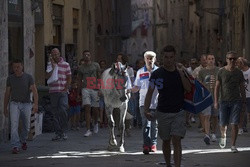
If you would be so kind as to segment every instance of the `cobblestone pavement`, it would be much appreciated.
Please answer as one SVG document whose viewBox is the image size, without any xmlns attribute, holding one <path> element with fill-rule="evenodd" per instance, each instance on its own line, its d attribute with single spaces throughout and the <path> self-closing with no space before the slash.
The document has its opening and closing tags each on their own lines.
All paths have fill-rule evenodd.
<svg viewBox="0 0 250 167">
<path fill-rule="evenodd" d="M 36 137 L 33 141 L 28 141 L 28 150 L 22 151 L 18 154 L 15 155 L 11 154 L 10 143 L 0 143 L 0 167 L 30 167 L 34 166 L 39 167 L 45 166 L 50 167 L 60 166 L 61 167 L 85 166 L 98 167 L 100 166 L 105 167 L 144 167 L 161 166 L 164 161 L 161 149 L 161 142 L 159 139 L 158 152 L 148 155 L 143 155 L 142 150 L 142 137 L 141 129 L 137 129 L 135 128 L 131 130 L 131 137 L 126 137 L 125 153 L 111 152 L 107 151 L 108 139 L 108 135 L 109 133 L 108 128 L 100 129 L 99 133 L 87 138 L 83 136 L 85 128 L 81 128 L 80 131 L 68 131 L 68 137 L 69 137 L 67 141 L 52 142 L 51 139 L 53 135 L 52 133 L 45 133 Z M 185 137 L 182 142 L 183 144 L 183 155 L 182 166 L 189 167 L 205 167 L 233 167 L 237 166 L 244 167 L 248 167 L 250 162 L 250 132 L 242 135 L 238 137 L 237 144 L 240 153 L 230 153 L 230 140 L 228 137 L 227 142 L 228 146 L 224 149 L 220 149 L 217 141 L 208 146 L 207 147 L 203 141 L 203 134 L 198 132 L 197 124 L 192 124 L 193 127 L 189 128 Z"/>
</svg>

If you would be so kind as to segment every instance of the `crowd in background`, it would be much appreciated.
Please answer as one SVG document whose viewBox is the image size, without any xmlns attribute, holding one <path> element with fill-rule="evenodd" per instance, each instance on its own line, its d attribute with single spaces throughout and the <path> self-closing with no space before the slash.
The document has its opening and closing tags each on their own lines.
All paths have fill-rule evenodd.
<svg viewBox="0 0 250 167">
<path fill-rule="evenodd" d="M 128 61 L 128 56 L 122 53 L 118 53 L 116 61 L 128 67 L 126 71 L 133 84 L 132 95 L 128 103 L 128 107 L 126 119 L 126 135 L 130 137 L 132 128 L 142 128 L 143 144 L 143 153 L 148 154 L 156 151 L 158 127 L 160 136 L 163 141 L 163 148 L 169 150 L 169 137 L 166 131 L 162 132 L 162 127 L 167 126 L 174 126 L 161 121 L 170 121 L 169 115 L 176 113 L 174 122 L 182 122 L 182 113 L 185 113 L 185 127 L 190 128 L 192 124 L 198 122 L 199 133 L 204 133 L 203 141 L 207 145 L 218 140 L 216 136 L 220 130 L 219 147 L 226 148 L 226 139 L 228 125 L 231 125 L 231 151 L 235 153 L 238 152 L 236 145 L 237 136 L 248 132 L 247 127 L 247 122 L 250 121 L 250 72 L 248 60 L 243 57 L 239 57 L 236 52 L 230 51 L 225 56 L 225 64 L 221 60 L 217 60 L 216 55 L 210 54 L 202 54 L 199 59 L 193 58 L 187 61 L 176 62 L 175 48 L 171 46 L 166 46 L 162 61 L 159 62 L 154 52 L 150 51 L 144 52 L 141 59 L 138 59 L 134 64 Z M 89 50 L 84 50 L 77 70 L 71 72 L 69 64 L 60 56 L 60 51 L 56 48 L 51 51 L 51 55 L 46 72 L 46 77 L 48 81 L 53 74 L 54 69 L 57 69 L 57 80 L 49 84 L 49 89 L 50 99 L 53 111 L 55 135 L 51 141 L 63 140 L 67 140 L 66 130 L 79 130 L 86 127 L 85 138 L 99 132 L 99 128 L 108 128 L 108 122 L 105 110 L 105 101 L 102 93 L 98 87 L 90 88 L 88 82 L 91 78 L 100 79 L 102 73 L 108 68 L 106 60 L 100 60 L 98 63 L 91 60 L 92 55 Z M 191 76 L 199 81 L 211 92 L 213 99 L 213 104 L 198 114 L 196 115 L 187 111 L 179 112 L 165 112 L 168 114 L 159 116 L 161 112 L 157 112 L 161 105 L 165 106 L 164 102 L 171 103 L 171 99 L 164 97 L 168 94 L 175 98 L 176 93 L 181 96 L 178 100 L 183 101 L 183 92 L 190 90 L 186 78 L 185 71 Z M 19 88 L 11 89 L 17 85 L 13 82 L 19 78 L 17 77 L 29 76 L 29 79 L 23 77 L 23 86 L 26 86 L 25 94 L 31 90 L 35 95 L 35 102 L 34 113 L 37 109 L 37 91 L 33 81 L 32 77 L 23 73 L 23 65 L 21 61 L 16 61 L 13 65 L 13 70 L 15 73 L 8 78 L 5 96 L 5 103 L 4 112 L 7 117 L 8 115 L 7 105 L 10 98 L 12 108 L 21 104 L 31 103 L 26 96 L 25 101 L 18 97 L 20 93 Z M 20 144 L 17 130 L 18 126 L 14 123 L 19 116 L 14 119 L 12 110 L 11 129 L 11 137 L 13 148 L 13 153 L 19 153 L 19 145 L 22 145 L 23 149 L 27 149 L 25 137 L 30 127 L 25 126 L 25 135 L 23 135 Z M 162 90 L 153 79 L 163 79 L 163 83 L 171 80 L 173 88 L 179 85 L 178 90 L 174 89 L 170 91 Z M 154 98 L 161 100 L 156 108 L 158 101 L 152 103 L 151 99 L 154 89 L 148 85 L 154 83 L 159 92 Z M 179 152 L 181 150 L 180 139 L 176 137 L 173 141 L 175 151 Z M 177 137 L 184 137 L 185 133 L 178 125 Z M 167 162 L 168 161 L 168 150 L 164 154 Z M 114 109 L 114 113 L 119 114 L 119 109 Z M 156 111 L 157 119 L 157 120 L 152 119 Z M 142 89 L 143 85 L 147 85 L 147 89 Z M 176 161 L 180 161 L 178 152 Z M 25 115 L 26 122 L 30 121 Z M 154 103 L 156 107 L 150 108 Z M 147 142 L 148 138 L 150 138 L 151 142 Z M 116 116 L 114 121 L 118 121 Z M 150 132 L 150 128 L 155 130 Z M 167 86 L 168 90 L 172 89 Z M 153 137 L 150 133 L 154 134 L 155 133 Z"/>
</svg>

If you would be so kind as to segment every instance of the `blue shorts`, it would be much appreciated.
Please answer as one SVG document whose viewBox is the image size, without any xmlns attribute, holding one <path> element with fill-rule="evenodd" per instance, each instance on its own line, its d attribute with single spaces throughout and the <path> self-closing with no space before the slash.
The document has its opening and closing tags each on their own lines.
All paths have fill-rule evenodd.
<svg viewBox="0 0 250 167">
<path fill-rule="evenodd" d="M 80 105 L 76 106 L 70 106 L 70 109 L 69 116 L 72 116 L 76 114 L 80 114 L 80 109 L 81 109 Z"/>
<path fill-rule="evenodd" d="M 222 126 L 226 126 L 230 123 L 231 124 L 238 125 L 240 120 L 240 114 L 242 106 L 240 99 L 235 101 L 224 101 L 220 102 L 220 108 L 219 112 L 220 118 L 220 125 Z"/>
</svg>

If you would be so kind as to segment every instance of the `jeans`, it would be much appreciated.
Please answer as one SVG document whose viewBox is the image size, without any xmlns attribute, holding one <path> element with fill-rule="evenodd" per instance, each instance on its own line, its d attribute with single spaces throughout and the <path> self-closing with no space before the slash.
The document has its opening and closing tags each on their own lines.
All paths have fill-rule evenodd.
<svg viewBox="0 0 250 167">
<path fill-rule="evenodd" d="M 145 117 L 144 112 L 144 106 L 141 106 L 140 109 L 140 111 L 142 119 L 142 123 L 143 139 L 143 144 L 144 146 L 148 146 L 157 145 L 157 138 L 158 130 L 157 126 L 158 124 L 156 118 L 153 119 L 155 120 L 150 121 Z M 156 110 L 149 109 L 151 110 L 149 111 L 155 114 Z"/>
<path fill-rule="evenodd" d="M 139 92 L 135 93 L 134 92 L 135 100 L 135 116 L 134 121 L 138 124 L 136 125 L 140 125 L 138 126 L 142 125 L 142 119 L 139 107 Z"/>
<path fill-rule="evenodd" d="M 220 104 L 220 125 L 222 126 L 226 126 L 230 123 L 231 124 L 238 125 L 240 120 L 241 105 L 241 101 L 240 100 L 236 100 L 234 101 L 222 101 Z"/>
<path fill-rule="evenodd" d="M 55 134 L 58 135 L 63 135 L 63 134 L 68 127 L 68 117 L 67 113 L 68 105 L 68 96 L 67 92 L 58 92 L 56 93 L 51 93 L 50 95 L 51 107 L 53 115 L 53 121 L 55 130 Z"/>
<path fill-rule="evenodd" d="M 26 139 L 27 139 L 30 128 L 30 119 L 31 115 L 32 105 L 31 103 L 23 103 L 11 101 L 10 104 L 10 112 L 11 130 L 11 144 L 13 148 L 16 147 L 20 147 L 21 143 L 26 143 Z M 22 131 L 19 138 L 18 128 L 19 126 L 19 121 L 20 117 L 22 121 Z"/>
</svg>

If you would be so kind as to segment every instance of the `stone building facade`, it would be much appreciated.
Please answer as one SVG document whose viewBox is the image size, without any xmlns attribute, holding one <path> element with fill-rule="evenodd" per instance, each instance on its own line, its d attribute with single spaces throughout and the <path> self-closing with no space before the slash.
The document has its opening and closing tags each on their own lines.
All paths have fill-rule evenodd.
<svg viewBox="0 0 250 167">
<path fill-rule="evenodd" d="M 94 61 L 105 59 L 109 65 L 115 61 L 116 54 L 122 50 L 122 40 L 130 35 L 130 8 L 131 0 L 109 0 L 105 1 L 97 0 L 75 0 L 71 1 L 59 0 L 2 0 L 0 3 L 0 56 L 1 60 L 0 67 L 0 122 L 2 122 L 3 114 L 3 101 L 5 89 L 6 79 L 11 70 L 9 67 L 10 61 L 17 57 L 24 60 L 24 67 L 25 72 L 32 74 L 38 87 L 46 85 L 45 80 L 45 70 L 49 52 L 52 48 L 56 47 L 61 50 L 61 54 L 70 64 L 73 71 L 77 66 L 83 50 L 90 50 Z M 0 129 L 2 129 L 2 124 L 0 124 Z M 123 8 L 127 6 L 129 8 Z"/>
<path fill-rule="evenodd" d="M 250 27 L 249 0 L 237 1 L 239 0 L 212 0 L 208 1 L 204 0 L 171 0 L 167 1 L 161 0 L 156 0 L 154 7 L 154 18 L 155 22 L 154 27 L 155 34 L 154 39 L 154 47 L 157 52 L 159 52 L 165 44 L 173 44 L 177 49 L 178 60 L 189 60 L 192 56 L 197 58 L 204 53 L 213 53 L 216 57 L 218 59 L 225 61 L 225 55 L 227 51 L 232 50 L 237 51 L 239 56 L 243 56 L 250 59 L 250 33 L 249 31 Z"/>
<path fill-rule="evenodd" d="M 0 72 L 1 70 L 0 77 L 0 123 L 1 121 L 0 128 L 0 135 L 1 136 L 3 128 L 2 121 L 3 123 L 3 110 L 4 94 L 6 82 L 6 79 L 8 75 L 8 2 L 6 1 L 0 1 L 0 42 L 0 61 L 1 59 L 0 68 Z M 2 138 L 0 136 L 0 142 L 1 142 Z"/>
<path fill-rule="evenodd" d="M 70 63 L 72 71 L 77 68 L 78 62 L 80 58 L 81 53 L 85 48 L 89 49 L 91 44 L 89 43 L 91 37 L 88 29 L 87 28 L 90 22 L 86 21 L 88 17 L 94 10 L 93 6 L 92 1 L 88 1 L 76 0 L 72 1 L 54 0 L 45 0 L 40 2 L 41 6 L 41 10 L 40 15 L 42 15 L 41 21 L 36 24 L 35 29 L 35 44 L 36 50 L 35 55 L 37 55 L 36 60 L 35 70 L 36 74 L 36 81 L 37 85 L 45 85 L 45 68 L 48 58 L 49 53 L 52 48 L 57 47 L 61 52 L 62 57 Z M 92 7 L 92 10 L 88 9 Z"/>
<path fill-rule="evenodd" d="M 130 0 L 108 0 L 104 1 L 100 0 L 95 0 L 95 23 L 94 32 L 95 38 L 94 43 L 95 41 L 95 46 L 94 53 L 96 57 L 96 61 L 106 60 L 107 65 L 111 65 L 111 63 L 116 61 L 116 54 L 122 51 L 122 41 L 130 36 L 130 28 L 131 24 L 130 15 Z"/>
<path fill-rule="evenodd" d="M 131 34 L 129 38 L 124 40 L 123 43 L 123 52 L 124 52 L 129 55 L 129 61 L 131 65 L 134 65 L 137 59 L 143 58 L 143 56 L 142 55 L 144 51 L 149 50 L 154 50 L 154 39 L 153 35 L 154 21 L 154 1 L 152 0 L 135 0 L 131 1 Z"/>
<path fill-rule="evenodd" d="M 104 1 L 100 0 L 96 0 L 95 9 L 95 27 L 94 31 L 95 37 L 95 48 L 94 52 L 96 57 L 96 60 L 100 61 L 101 60 L 105 60 L 109 66 L 111 63 L 116 61 L 116 55 L 117 53 L 122 51 L 122 38 L 129 35 L 126 34 L 126 33 L 125 29 L 130 25 L 130 21 L 129 18 L 123 17 L 126 15 L 126 11 L 129 10 L 130 0 L 110 0 Z"/>
</svg>

